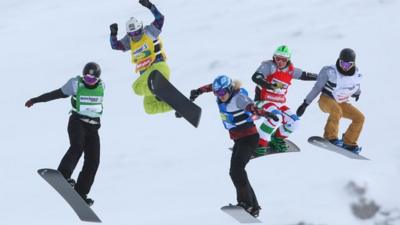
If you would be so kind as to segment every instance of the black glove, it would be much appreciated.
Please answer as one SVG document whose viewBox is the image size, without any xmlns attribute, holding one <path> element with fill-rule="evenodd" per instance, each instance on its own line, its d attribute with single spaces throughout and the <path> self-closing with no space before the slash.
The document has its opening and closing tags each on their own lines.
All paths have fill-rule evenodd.
<svg viewBox="0 0 400 225">
<path fill-rule="evenodd" d="M 176 111 L 175 112 L 175 117 L 178 118 L 182 118 L 182 115 Z"/>
<path fill-rule="evenodd" d="M 297 116 L 301 117 L 304 113 L 308 105 L 305 101 L 298 107 L 298 108 L 296 112 Z"/>
<path fill-rule="evenodd" d="M 358 101 L 360 97 L 361 93 L 357 93 L 359 94 L 353 94 L 351 97 L 355 98 L 355 101 Z"/>
<path fill-rule="evenodd" d="M 116 36 L 118 31 L 118 24 L 116 23 L 114 23 L 110 25 L 111 36 Z"/>
<path fill-rule="evenodd" d="M 191 90 L 190 95 L 190 100 L 193 101 L 200 95 L 203 93 L 198 89 L 193 89 L 195 90 Z"/>
<path fill-rule="evenodd" d="M 265 117 L 266 118 L 270 118 L 274 120 L 275 121 L 279 121 L 279 117 L 274 114 L 259 108 L 257 108 L 254 104 L 250 104 L 248 105 L 247 105 L 245 110 L 251 112 L 256 115 L 259 116 Z"/>
<path fill-rule="evenodd" d="M 262 116 L 266 118 L 270 118 L 274 120 L 275 122 L 279 121 L 279 117 L 276 115 L 267 111 L 262 110 L 264 111 Z"/>
<path fill-rule="evenodd" d="M 34 98 L 30 99 L 25 103 L 25 106 L 29 108 L 35 104 L 36 102 L 34 99 Z"/>
<path fill-rule="evenodd" d="M 143 6 L 149 9 L 151 9 L 152 3 L 148 0 L 139 0 L 139 3 Z"/>
</svg>

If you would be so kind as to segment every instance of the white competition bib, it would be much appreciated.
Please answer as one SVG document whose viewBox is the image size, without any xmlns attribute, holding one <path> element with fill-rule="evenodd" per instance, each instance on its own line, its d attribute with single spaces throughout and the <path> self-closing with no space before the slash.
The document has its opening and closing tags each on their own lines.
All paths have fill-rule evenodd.
<svg viewBox="0 0 400 225">
<path fill-rule="evenodd" d="M 339 71 L 336 70 L 337 79 L 336 82 L 336 88 L 332 91 L 333 96 L 338 103 L 348 102 L 351 96 L 358 91 L 360 87 L 361 75 L 356 70 L 356 74 L 352 76 L 346 76 L 342 75 Z"/>
</svg>

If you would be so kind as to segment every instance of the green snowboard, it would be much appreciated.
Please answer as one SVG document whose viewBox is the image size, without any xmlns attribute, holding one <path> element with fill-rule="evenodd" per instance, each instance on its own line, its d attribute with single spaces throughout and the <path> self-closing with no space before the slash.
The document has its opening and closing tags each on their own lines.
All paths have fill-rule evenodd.
<svg viewBox="0 0 400 225">
<path fill-rule="evenodd" d="M 288 148 L 286 151 L 282 152 L 277 151 L 273 149 L 270 147 L 258 147 L 251 158 L 252 159 L 267 155 L 275 154 L 280 153 L 296 152 L 300 152 L 300 148 L 295 144 L 292 141 L 285 139 L 286 144 L 287 142 Z M 232 146 L 229 150 L 233 150 Z"/>
</svg>

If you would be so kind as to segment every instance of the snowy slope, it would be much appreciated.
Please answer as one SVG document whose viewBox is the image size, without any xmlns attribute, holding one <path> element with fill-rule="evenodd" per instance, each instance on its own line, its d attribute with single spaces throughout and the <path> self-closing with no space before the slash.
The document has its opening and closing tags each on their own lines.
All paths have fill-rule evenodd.
<svg viewBox="0 0 400 225">
<path fill-rule="evenodd" d="M 128 53 L 112 51 L 109 45 L 109 23 L 118 22 L 122 36 L 125 22 L 130 16 L 136 16 L 148 23 L 153 19 L 151 13 L 134 1 L 81 1 L 39 0 L 35 1 L 3 0 L 0 4 L 0 52 L 2 84 L 0 99 L 1 107 L 0 176 L 3 181 L 1 187 L 0 224 L 80 224 L 79 220 L 65 203 L 36 173 L 37 168 L 48 167 L 56 168 L 68 145 L 67 127 L 69 100 L 60 100 L 26 109 L 23 105 L 27 99 L 60 87 L 71 77 L 79 74 L 86 61 L 96 61 L 102 66 L 104 79 L 107 85 L 103 123 L 100 131 L 102 148 L 101 164 L 90 196 L 97 201 L 93 207 L 106 224 L 194 224 L 236 224 L 232 219 L 220 212 L 219 207 L 235 200 L 234 188 L 228 175 L 229 153 L 226 149 L 232 144 L 219 119 L 214 97 L 210 95 L 201 96 L 197 102 L 203 109 L 203 117 L 197 130 L 185 121 L 175 119 L 173 113 L 153 116 L 146 115 L 142 108 L 142 99 L 132 94 L 131 85 L 135 77 Z M 263 210 L 259 218 L 267 224 L 296 224 L 302 221 L 312 224 L 374 224 L 374 220 L 360 221 L 351 214 L 349 203 L 354 200 L 343 189 L 349 180 L 368 185 L 368 196 L 387 209 L 399 208 L 400 144 L 396 143 L 400 123 L 397 116 L 399 94 L 396 84 L 399 80 L 396 67 L 400 36 L 398 14 L 400 4 L 398 0 L 311 0 L 259 1 L 253 0 L 187 1 L 153 1 L 167 18 L 162 36 L 172 72 L 171 81 L 185 93 L 211 81 L 217 74 L 227 74 L 242 81 L 252 95 L 254 86 L 250 78 L 262 60 L 269 59 L 277 45 L 286 44 L 292 48 L 294 64 L 307 71 L 318 72 L 322 66 L 334 63 L 340 50 L 345 47 L 353 47 L 358 54 L 358 65 L 364 75 L 361 100 L 355 104 L 366 114 L 366 122 L 360 142 L 364 147 L 363 154 L 373 160 L 366 162 L 353 161 L 309 145 L 306 140 L 309 136 L 322 134 L 326 116 L 320 112 L 315 100 L 302 118 L 302 127 L 290 138 L 302 148 L 302 153 L 265 157 L 251 162 L 248 167 L 249 176 Z M 313 82 L 294 81 L 289 93 L 289 105 L 296 109 L 312 86 Z"/>
</svg>

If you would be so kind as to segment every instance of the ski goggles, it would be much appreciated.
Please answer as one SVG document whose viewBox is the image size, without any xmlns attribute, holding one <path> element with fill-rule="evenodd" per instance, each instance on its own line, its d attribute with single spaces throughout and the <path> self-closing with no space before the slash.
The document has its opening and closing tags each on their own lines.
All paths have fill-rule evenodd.
<svg viewBox="0 0 400 225">
<path fill-rule="evenodd" d="M 128 35 L 131 37 L 137 37 L 143 34 L 143 28 L 141 28 L 135 31 L 129 32 L 128 31 Z"/>
<path fill-rule="evenodd" d="M 224 89 L 218 89 L 220 90 L 213 91 L 216 96 L 221 97 L 227 94 L 228 92 L 228 90 Z"/>
<path fill-rule="evenodd" d="M 290 60 L 289 59 L 285 57 L 281 56 L 279 56 L 275 55 L 274 58 L 274 59 L 276 62 L 280 61 L 286 63 Z"/>
<path fill-rule="evenodd" d="M 345 71 L 347 71 L 351 69 L 355 64 L 354 62 L 348 62 L 341 60 L 339 60 L 339 64 L 341 68 Z"/>
<path fill-rule="evenodd" d="M 96 77 L 96 76 L 89 74 L 87 74 L 83 76 L 83 79 L 85 83 L 89 85 L 93 85 L 97 83 L 99 79 L 99 78 Z"/>
</svg>

